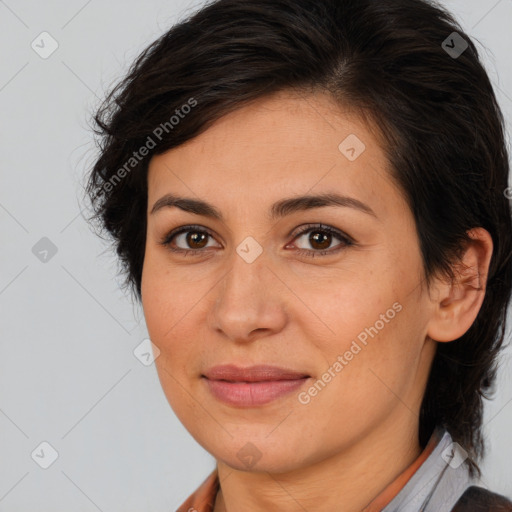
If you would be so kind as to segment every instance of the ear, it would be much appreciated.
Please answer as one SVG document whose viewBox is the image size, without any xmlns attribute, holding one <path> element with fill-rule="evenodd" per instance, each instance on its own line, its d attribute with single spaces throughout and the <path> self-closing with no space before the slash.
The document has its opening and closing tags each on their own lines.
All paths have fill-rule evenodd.
<svg viewBox="0 0 512 512">
<path fill-rule="evenodd" d="M 452 283 L 438 280 L 435 286 L 437 292 L 433 294 L 436 298 L 432 299 L 433 313 L 428 324 L 427 334 L 431 339 L 441 342 L 448 342 L 459 338 L 470 328 L 476 318 L 484 299 L 490 262 L 493 250 L 492 238 L 488 231 L 483 228 L 479 227 L 472 229 L 467 232 L 471 239 L 460 263 L 454 268 L 456 280 Z"/>
</svg>

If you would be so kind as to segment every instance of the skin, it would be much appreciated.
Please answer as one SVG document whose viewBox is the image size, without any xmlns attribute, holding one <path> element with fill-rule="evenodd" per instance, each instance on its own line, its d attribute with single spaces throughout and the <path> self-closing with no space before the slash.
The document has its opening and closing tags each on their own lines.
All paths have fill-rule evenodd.
<svg viewBox="0 0 512 512">
<path fill-rule="evenodd" d="M 215 504 L 214 512 L 230 511 L 361 511 L 422 453 L 418 438 L 420 405 L 437 342 L 448 342 L 461 336 L 472 324 L 484 299 L 485 279 L 492 251 L 492 239 L 482 227 L 471 231 L 474 242 L 468 247 L 463 261 L 468 267 L 457 284 L 437 278 L 427 290 L 413 216 L 399 189 L 391 181 L 378 130 L 320 92 L 304 96 L 283 91 L 243 107 L 221 118 L 200 136 L 151 159 L 148 172 L 148 226 L 142 280 L 142 302 L 150 338 L 161 352 L 156 361 L 160 382 L 171 407 L 188 431 L 216 460 L 221 486 Z M 402 309 L 375 334 L 332 380 L 306 404 L 299 402 L 297 391 L 262 406 L 243 408 L 222 404 L 211 395 L 200 374 L 214 365 L 232 363 L 241 366 L 266 363 L 301 371 L 312 377 L 299 391 L 308 390 L 348 349 L 361 332 L 375 324 L 397 302 Z M 330 206 L 300 211 L 270 222 L 266 214 L 273 203 L 286 197 L 333 192 L 356 198 L 372 208 L 376 217 L 349 207 Z M 224 222 L 169 207 L 150 214 L 153 204 L 166 193 L 206 200 L 223 213 Z M 185 234 L 174 238 L 174 247 L 200 251 L 199 256 L 183 256 L 158 243 L 172 230 L 192 223 L 212 232 L 203 244 L 191 245 Z M 319 223 L 336 228 L 356 241 L 349 247 L 334 235 L 322 248 L 310 241 L 311 232 L 293 238 L 299 227 Z M 352 162 L 337 147 L 349 134 L 356 134 L 367 148 Z M 235 250 L 250 235 L 264 250 L 252 263 L 247 263 Z M 262 457 L 251 467 L 236 455 L 249 442 Z M 299 249 L 318 253 L 324 246 L 332 253 L 310 257 L 298 253 Z"/>
</svg>

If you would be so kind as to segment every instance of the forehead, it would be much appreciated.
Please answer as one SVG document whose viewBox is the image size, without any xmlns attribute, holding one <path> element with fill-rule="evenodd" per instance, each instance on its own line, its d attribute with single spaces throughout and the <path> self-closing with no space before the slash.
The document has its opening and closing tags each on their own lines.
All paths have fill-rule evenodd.
<svg viewBox="0 0 512 512">
<path fill-rule="evenodd" d="M 303 96 L 282 92 L 258 100 L 220 118 L 207 131 L 181 145 L 151 159 L 148 171 L 148 209 L 162 194 L 170 192 L 203 198 L 232 210 L 232 214 L 244 207 L 261 208 L 264 202 L 271 202 L 285 196 L 332 192 L 352 196 L 371 205 L 372 209 L 385 214 L 390 205 L 394 205 L 401 194 L 394 186 L 389 177 L 389 166 L 380 141 L 371 127 L 352 112 L 337 105 L 328 97 L 322 94 Z"/>
</svg>

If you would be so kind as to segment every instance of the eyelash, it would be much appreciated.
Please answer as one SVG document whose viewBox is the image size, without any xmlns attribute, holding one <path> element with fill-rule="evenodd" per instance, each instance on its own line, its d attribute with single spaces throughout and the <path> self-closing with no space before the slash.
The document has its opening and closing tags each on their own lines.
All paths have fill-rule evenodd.
<svg viewBox="0 0 512 512">
<path fill-rule="evenodd" d="M 336 249 L 320 250 L 315 250 L 297 249 L 298 254 L 302 256 L 312 257 L 336 254 L 344 248 L 355 245 L 355 242 L 348 236 L 334 228 L 320 224 L 308 225 L 294 236 L 293 241 L 306 233 L 315 231 L 329 234 L 334 236 L 343 242 L 336 247 Z M 206 251 L 203 249 L 181 249 L 172 247 L 171 243 L 174 238 L 180 234 L 190 232 L 207 234 L 213 238 L 212 234 L 201 226 L 189 225 L 174 230 L 167 234 L 159 243 L 174 253 L 179 253 L 185 256 L 191 255 L 197 256 Z"/>
</svg>

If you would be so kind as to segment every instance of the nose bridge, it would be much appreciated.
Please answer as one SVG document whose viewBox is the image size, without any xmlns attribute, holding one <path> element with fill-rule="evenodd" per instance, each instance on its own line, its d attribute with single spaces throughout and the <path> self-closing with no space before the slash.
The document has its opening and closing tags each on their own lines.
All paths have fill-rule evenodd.
<svg viewBox="0 0 512 512">
<path fill-rule="evenodd" d="M 230 307 L 239 306 L 243 309 L 250 307 L 257 307 L 260 302 L 265 300 L 265 287 L 262 286 L 266 279 L 265 275 L 270 272 L 267 266 L 268 263 L 261 246 L 261 253 L 256 256 L 254 242 L 244 241 L 237 246 L 232 254 L 230 271 L 226 274 L 220 287 L 219 297 L 217 302 L 221 301 Z"/>
<path fill-rule="evenodd" d="M 226 274 L 223 285 L 223 293 L 227 293 L 235 298 L 243 299 L 245 294 L 258 301 L 258 295 L 261 299 L 261 287 L 258 291 L 258 283 L 262 283 L 270 272 L 267 267 L 270 248 L 264 248 L 266 238 L 264 232 L 260 230 L 258 225 L 254 228 L 248 228 L 249 224 L 250 212 L 255 208 L 248 203 L 244 203 L 238 207 L 236 214 L 239 242 L 233 245 L 229 263 L 231 267 L 230 271 Z"/>
<path fill-rule="evenodd" d="M 230 268 L 217 288 L 215 304 L 213 311 L 214 321 L 214 326 L 232 339 L 244 340 L 256 329 L 278 329 L 284 318 L 284 313 L 278 306 L 279 299 L 276 295 L 277 291 L 269 284 L 275 280 L 272 273 L 268 267 L 268 260 L 262 247 L 253 239 L 244 239 L 233 251 Z"/>
</svg>

